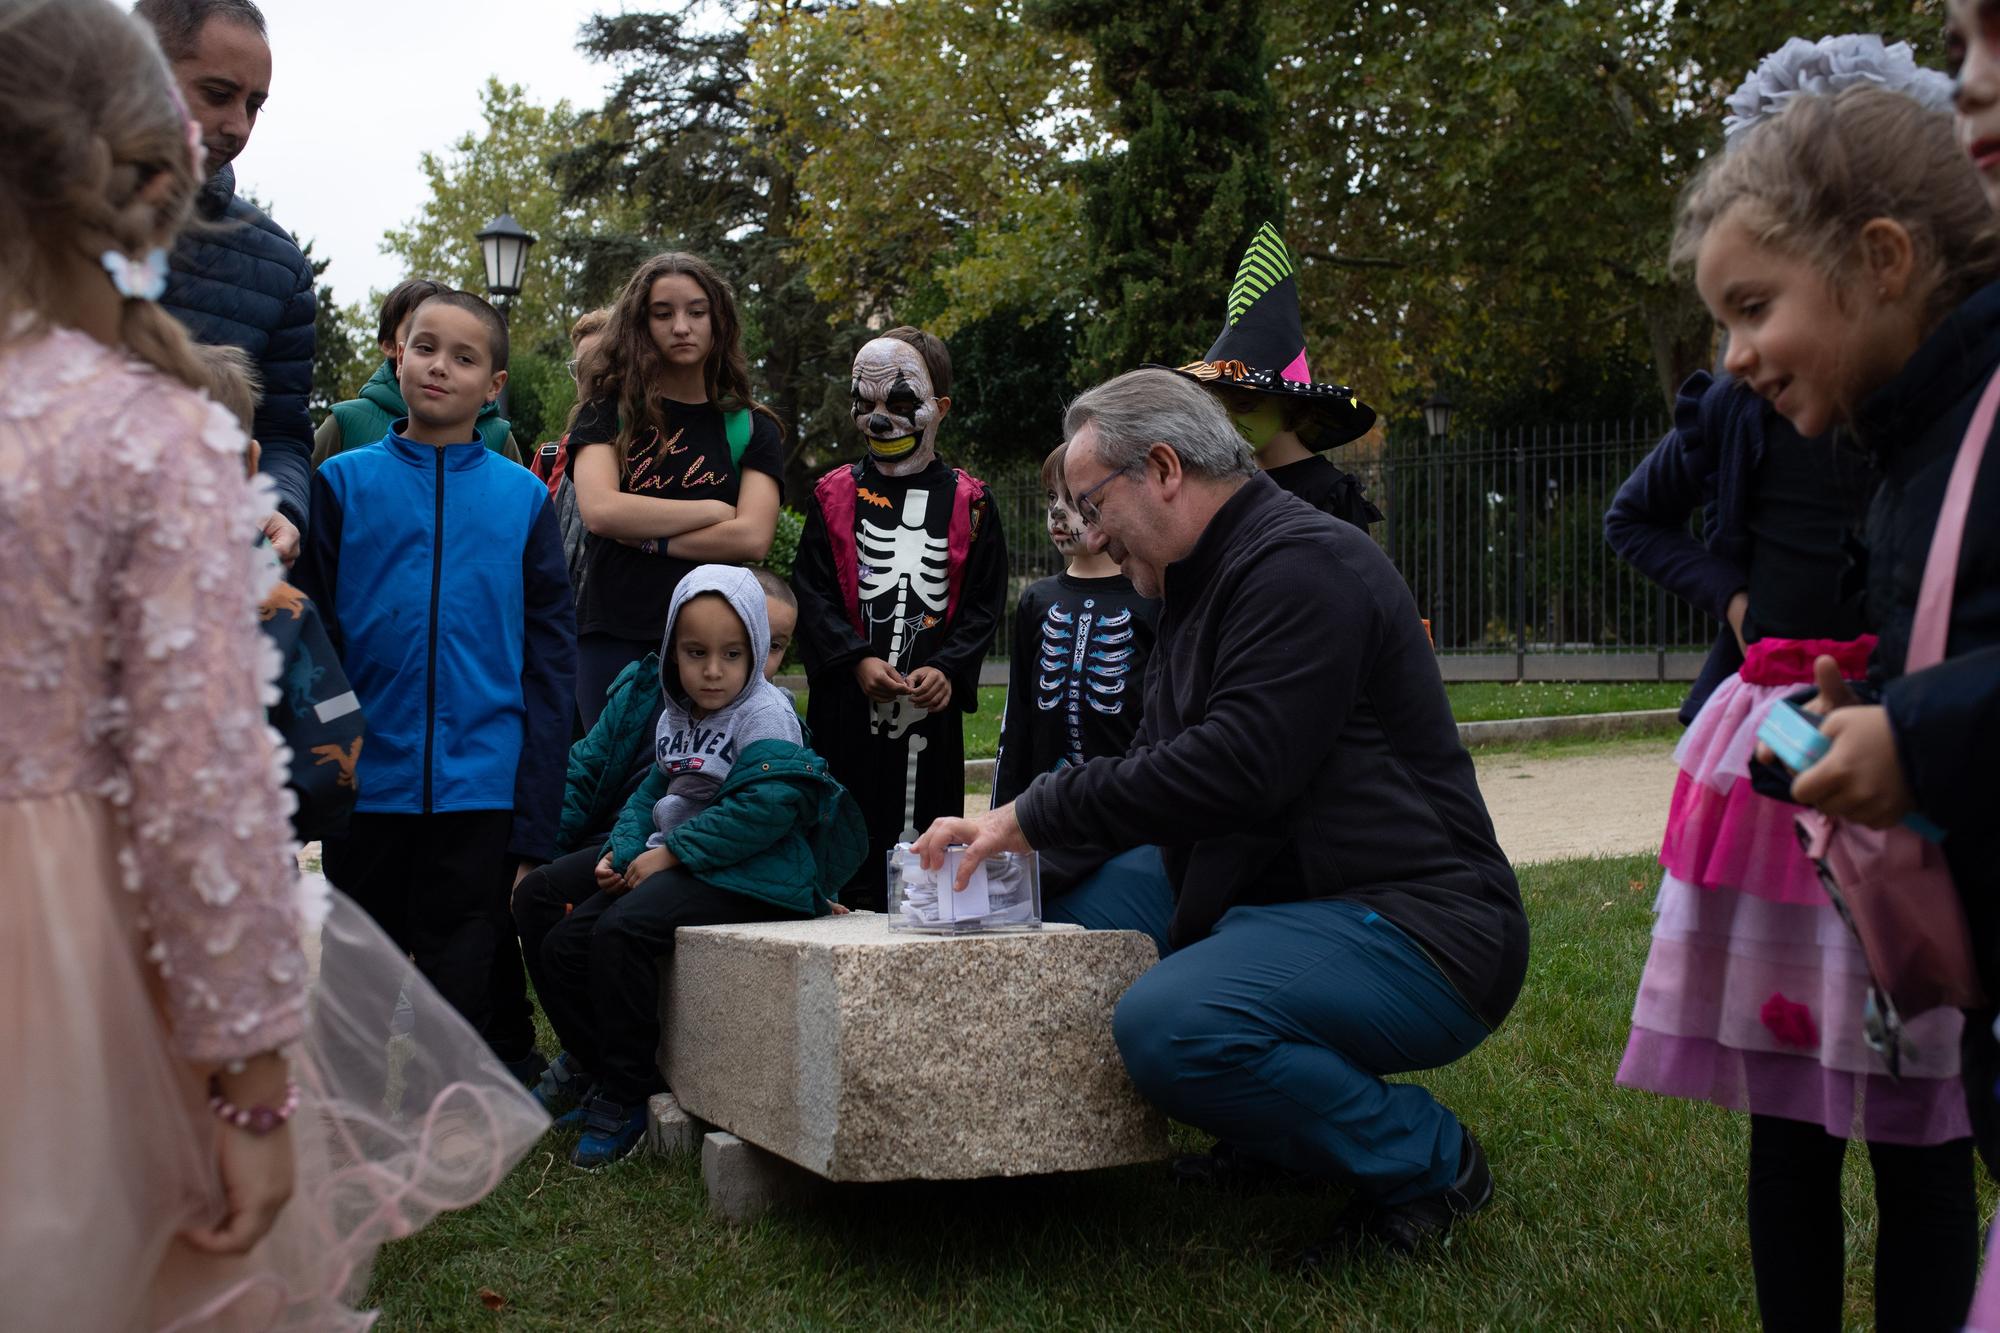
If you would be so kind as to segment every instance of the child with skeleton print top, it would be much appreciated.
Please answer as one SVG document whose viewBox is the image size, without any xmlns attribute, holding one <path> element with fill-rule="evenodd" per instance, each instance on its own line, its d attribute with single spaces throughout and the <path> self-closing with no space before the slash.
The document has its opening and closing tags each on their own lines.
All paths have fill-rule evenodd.
<svg viewBox="0 0 2000 1333">
<path fill-rule="evenodd" d="M 1042 463 L 1050 540 L 1067 561 L 1063 573 L 1038 581 L 1024 591 L 1016 607 L 1007 699 L 1000 734 L 992 797 L 996 807 L 1014 799 L 1036 775 L 1103 755 L 1123 755 L 1137 732 L 1143 710 L 1146 668 L 1156 634 L 1158 600 L 1139 595 L 1109 556 L 1084 546 L 1084 527 L 1062 482 L 1063 446 L 1056 447 Z"/>
<path fill-rule="evenodd" d="M 959 713 L 976 710 L 979 671 L 1005 605 L 1005 540 L 986 484 L 935 459 L 936 429 L 950 407 L 950 357 L 940 338 L 901 326 L 863 345 L 853 365 L 852 413 L 869 450 L 863 461 L 833 469 L 815 483 L 792 576 L 799 603 L 798 643 L 809 677 L 807 725 L 834 775 L 855 796 L 868 826 L 869 856 L 842 901 L 856 907 L 882 907 L 887 851 L 905 834 L 963 810 L 963 732 Z"/>
</svg>

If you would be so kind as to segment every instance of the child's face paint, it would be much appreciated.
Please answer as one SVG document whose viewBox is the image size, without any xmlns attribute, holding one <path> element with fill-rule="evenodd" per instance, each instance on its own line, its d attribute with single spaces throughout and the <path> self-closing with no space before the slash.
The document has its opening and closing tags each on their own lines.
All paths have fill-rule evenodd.
<svg viewBox="0 0 2000 1333">
<path fill-rule="evenodd" d="M 1959 139 L 1982 183 L 1990 203 L 2000 209 L 2000 0 L 1950 0 L 1946 7 L 1945 42 L 1947 69 L 1955 78 L 1954 105 Z"/>
<path fill-rule="evenodd" d="M 937 427 L 945 405 L 935 394 L 927 368 L 915 347 L 898 339 L 877 338 L 862 346 L 853 363 L 850 412 L 870 451 L 878 460 L 907 465 L 910 472 L 922 468 L 934 454 Z"/>
<path fill-rule="evenodd" d="M 1231 419 L 1240 435 L 1249 443 L 1254 451 L 1262 451 L 1284 428 L 1284 416 L 1282 407 L 1278 401 L 1266 395 L 1257 395 L 1253 404 L 1243 410 L 1232 410 Z"/>
<path fill-rule="evenodd" d="M 1065 498 L 1058 490 L 1045 491 L 1048 535 L 1053 545 L 1065 559 L 1072 559 L 1083 552 L 1084 522 Z"/>
</svg>

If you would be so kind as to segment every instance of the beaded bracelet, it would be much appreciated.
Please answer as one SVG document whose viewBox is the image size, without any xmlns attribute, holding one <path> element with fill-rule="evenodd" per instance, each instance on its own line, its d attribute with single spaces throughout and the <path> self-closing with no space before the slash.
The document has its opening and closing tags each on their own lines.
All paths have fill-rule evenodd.
<svg viewBox="0 0 2000 1333">
<path fill-rule="evenodd" d="M 209 1107 L 213 1114 L 226 1123 L 257 1137 L 267 1136 L 288 1122 L 298 1109 L 300 1097 L 296 1082 L 287 1081 L 284 1099 L 278 1107 L 256 1106 L 246 1108 L 238 1107 L 223 1095 L 218 1078 L 212 1075 L 209 1084 Z"/>
</svg>

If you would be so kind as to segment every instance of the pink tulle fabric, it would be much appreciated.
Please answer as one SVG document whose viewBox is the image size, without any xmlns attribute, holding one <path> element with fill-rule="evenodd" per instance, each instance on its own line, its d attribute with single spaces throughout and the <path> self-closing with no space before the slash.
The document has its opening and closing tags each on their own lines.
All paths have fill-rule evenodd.
<svg viewBox="0 0 2000 1333">
<path fill-rule="evenodd" d="M 1692 884 L 1743 886 L 1742 891 L 1777 902 L 1811 906 L 1829 905 L 1811 862 L 1802 855 L 1794 828 L 1795 806 L 1755 793 L 1748 781 L 1734 782 L 1723 792 L 1682 770 L 1677 777 L 1659 860 L 1670 873 Z"/>
<path fill-rule="evenodd" d="M 355 1308 L 379 1245 L 486 1194 L 545 1128 L 547 1118 L 351 901 L 299 880 L 279 743 L 262 718 L 277 663 L 254 625 L 260 566 L 249 540 L 269 503 L 242 478 L 243 433 L 206 400 L 73 331 L 28 336 L 18 326 L 0 357 L 0 683 L 11 703 L 0 720 L 0 1061 L 11 1077 L 0 1115 L 0 1276 L 8 1330 L 364 1329 L 374 1316 Z M 287 1051 L 302 1098 L 293 1126 L 295 1190 L 273 1229 L 249 1254 L 224 1259 L 196 1251 L 179 1236 L 225 1213 L 216 1154 L 226 1131 L 207 1110 L 203 1067 L 276 1048 Z"/>
<path fill-rule="evenodd" d="M 1851 671 L 1865 661 L 1866 644 L 1769 640 L 1755 645 L 1745 673 L 1720 684 L 1675 750 L 1680 768 L 1660 858 L 1664 868 L 1652 941 L 1634 1009 L 1633 1028 L 1616 1080 L 1620 1085 L 1819 1124 L 1835 1135 L 1901 1144 L 1932 1144 L 1966 1136 L 1970 1130 L 1958 1077 L 1961 1016 L 1955 1011 L 1936 1011 L 1910 1023 L 1901 1082 L 1888 1079 L 1881 1057 L 1867 1047 L 1861 1020 L 1868 973 L 1858 944 L 1829 902 L 1792 829 L 1796 806 L 1755 794 L 1747 778 L 1757 728 L 1776 700 L 1794 691 L 1818 654 L 1832 655 Z"/>
</svg>

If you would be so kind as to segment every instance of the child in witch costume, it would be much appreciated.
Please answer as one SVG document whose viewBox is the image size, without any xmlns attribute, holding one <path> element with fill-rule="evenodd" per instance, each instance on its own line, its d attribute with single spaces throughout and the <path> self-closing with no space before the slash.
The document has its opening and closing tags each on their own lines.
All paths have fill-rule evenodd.
<svg viewBox="0 0 2000 1333">
<path fill-rule="evenodd" d="M 899 838 L 963 810 L 963 733 L 959 713 L 976 710 L 979 671 L 1005 606 L 1005 540 L 986 484 L 935 459 L 935 434 L 950 405 L 950 358 L 942 339 L 902 326 L 864 344 L 853 363 L 851 411 L 869 450 L 865 459 L 824 474 L 813 488 L 792 577 L 799 604 L 798 642 L 809 680 L 807 720 L 819 752 L 859 804 L 867 825 L 871 853 L 843 901 L 855 907 L 883 907 L 886 854 Z"/>
<path fill-rule="evenodd" d="M 1344 385 L 1314 382 L 1308 367 L 1293 259 L 1274 225 L 1266 221 L 1252 238 L 1228 295 L 1226 325 L 1204 359 L 1176 368 L 1214 393 L 1254 451 L 1259 465 L 1280 487 L 1326 513 L 1365 529 L 1384 516 L 1365 496 L 1357 479 L 1319 455 L 1366 434 L 1377 414 Z"/>
</svg>

